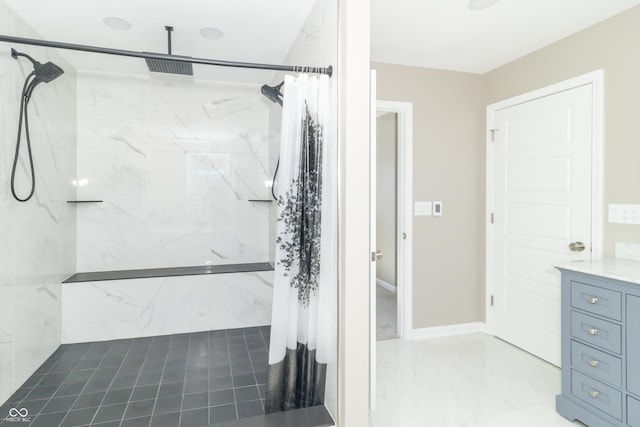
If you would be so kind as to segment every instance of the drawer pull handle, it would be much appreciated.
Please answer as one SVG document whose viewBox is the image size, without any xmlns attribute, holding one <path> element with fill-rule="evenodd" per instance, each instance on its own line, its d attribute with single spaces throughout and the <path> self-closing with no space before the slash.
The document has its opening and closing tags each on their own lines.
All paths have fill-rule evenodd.
<svg viewBox="0 0 640 427">
<path fill-rule="evenodd" d="M 588 392 L 589 396 L 592 398 L 597 398 L 599 396 L 599 392 L 595 390 L 592 390 Z"/>
<path fill-rule="evenodd" d="M 590 328 L 587 330 L 588 334 L 592 335 L 596 335 L 598 333 L 598 329 L 594 328 Z"/>
<path fill-rule="evenodd" d="M 590 359 L 588 362 L 588 364 L 592 367 L 597 367 L 599 363 L 599 361 L 598 360 Z"/>
<path fill-rule="evenodd" d="M 592 304 L 596 304 L 598 302 L 598 298 L 592 296 L 587 299 L 588 303 Z"/>
</svg>

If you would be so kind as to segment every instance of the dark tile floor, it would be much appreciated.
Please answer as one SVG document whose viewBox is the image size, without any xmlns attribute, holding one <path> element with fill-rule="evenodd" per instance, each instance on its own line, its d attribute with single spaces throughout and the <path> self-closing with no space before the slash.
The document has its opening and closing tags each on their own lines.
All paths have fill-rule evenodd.
<svg viewBox="0 0 640 427">
<path fill-rule="evenodd" d="M 248 328 L 81 344 L 63 345 L 50 357 L 0 409 L 0 425 L 44 427 L 71 426 L 132 427 L 136 426 L 195 427 L 263 414 L 267 375 L 269 327 Z M 11 408 L 28 410 L 28 422 L 13 422 L 7 418 Z"/>
</svg>

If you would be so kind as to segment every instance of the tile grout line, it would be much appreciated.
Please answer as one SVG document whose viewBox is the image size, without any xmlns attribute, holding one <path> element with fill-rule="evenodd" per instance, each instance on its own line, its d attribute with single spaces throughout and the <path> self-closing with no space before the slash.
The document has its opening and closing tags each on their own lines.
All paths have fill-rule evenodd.
<svg viewBox="0 0 640 427">
<path fill-rule="evenodd" d="M 124 422 L 127 411 L 131 402 L 132 402 L 133 394 L 142 374 L 142 371 L 146 362 L 147 358 L 150 354 L 150 351 L 153 345 L 153 337 L 149 343 L 149 347 L 145 353 L 144 359 L 140 366 L 140 368 L 135 381 L 132 386 L 132 390 L 128 400 L 126 406 L 119 424 L 120 426 Z M 156 392 L 156 396 L 152 410 L 152 417 L 153 415 L 153 411 L 155 408 L 161 384 L 161 378 L 158 387 L 158 391 Z M 123 360 L 123 364 L 130 352 L 134 345 L 135 338 L 134 338 L 128 351 Z M 165 358 L 165 365 L 166 363 L 166 356 Z M 118 372 L 121 370 L 119 368 Z"/>
<path fill-rule="evenodd" d="M 124 361 L 131 350 L 133 346 L 133 341 L 131 341 L 127 350 L 121 362 L 108 385 L 106 387 L 105 394 L 103 398 L 97 408 L 96 412 L 92 418 L 90 424 L 88 425 L 92 425 L 95 418 L 100 411 L 103 406 L 102 403 L 103 403 L 107 396 L 110 390 L 110 387 L 114 382 L 124 363 Z M 109 345 L 109 349 L 105 352 L 105 356 L 101 359 L 104 361 L 112 348 L 113 342 Z M 100 369 L 99 366 L 94 370 L 97 371 Z M 112 340 L 115 341 L 120 341 L 118 340 Z M 106 406 L 110 405 L 103 405 Z M 126 407 L 125 410 L 126 413 Z M 123 415 L 124 418 L 124 412 Z"/>
<path fill-rule="evenodd" d="M 49 397 L 43 406 L 40 411 L 42 411 L 50 402 L 54 397 L 56 392 L 63 386 L 64 382 L 64 380 L 63 380 L 58 387 L 51 397 Z M 90 350 L 93 346 L 93 343 L 85 352 L 85 353 L 82 358 L 78 361 L 77 361 L 75 366 L 77 366 L 84 358 L 88 354 Z M 50 371 L 54 369 L 55 363 L 40 380 L 38 383 L 40 383 L 49 373 L 53 373 Z M 70 408 L 72 408 L 78 399 L 82 391 L 82 390 L 75 396 L 77 396 Z M 71 410 L 69 409 L 66 414 L 61 421 L 61 423 L 65 420 Z M 40 415 L 46 415 L 39 412 L 33 420 L 32 422 L 36 420 Z M 67 374 L 68 375 L 64 378 L 66 379 L 73 370 L 72 368 Z M 62 344 L 56 351 L 59 351 L 63 346 Z M 104 358 L 104 357 L 100 359 L 101 362 Z M 65 355 L 64 354 L 63 352 L 61 356 Z M 83 388 L 86 387 L 86 383 Z M 87 380 L 87 384 L 88 382 L 90 380 Z M 58 411 L 61 412 L 63 411 Z"/>
<path fill-rule="evenodd" d="M 74 351 L 72 343 L 59 347 L 57 356 L 50 362 L 51 366 L 36 374 L 39 378 L 34 382 L 20 402 L 26 401 L 30 393 L 39 386 L 44 387 L 49 385 L 41 384 L 49 374 L 60 374 L 60 384 L 50 384 L 56 388 L 44 395 L 51 393 L 48 398 L 35 400 L 44 400 L 41 411 L 53 400 L 58 398 L 75 397 L 59 423 L 64 422 L 74 410 L 74 406 L 82 396 L 104 393 L 99 402 L 92 403 L 87 408 L 76 408 L 77 411 L 95 409 L 95 413 L 91 416 L 90 425 L 94 423 L 100 410 L 111 405 L 105 403 L 108 395 L 113 391 L 131 389 L 127 400 L 121 403 L 113 398 L 113 405 L 124 405 L 123 412 L 119 420 L 105 421 L 117 423 L 122 426 L 125 420 L 150 417 L 149 422 L 153 420 L 160 395 L 160 391 L 169 369 L 170 355 L 173 350 L 179 351 L 174 355 L 177 368 L 184 374 L 177 377 L 182 386 L 178 416 L 179 423 L 184 422 L 183 412 L 189 375 L 190 360 L 202 358 L 193 368 L 199 368 L 203 361 L 206 368 L 206 375 L 196 372 L 193 381 L 204 381 L 206 385 L 206 406 L 201 408 L 207 412 L 206 417 L 209 423 L 213 423 L 213 403 L 210 399 L 214 370 L 211 364 L 213 360 L 211 351 L 219 346 L 212 346 L 214 337 L 211 331 L 206 331 L 166 336 L 129 338 L 120 340 L 99 341 Z M 236 328 L 240 330 L 217 330 L 224 333 L 222 342 L 226 351 L 219 354 L 225 359 L 231 386 L 236 420 L 240 417 L 238 402 L 238 392 L 251 377 L 257 393 L 257 398 L 245 402 L 259 402 L 264 415 L 263 397 L 259 387 L 255 362 L 252 357 L 252 348 L 254 353 L 263 352 L 267 345 L 262 327 L 254 328 Z M 151 355 L 158 355 L 158 361 L 163 360 L 162 366 L 150 415 L 133 415 L 126 419 L 127 412 L 135 402 L 149 400 L 142 393 L 138 399 L 133 398 L 136 388 L 142 387 L 141 380 L 145 367 L 157 359 Z M 63 385 L 84 381 L 80 391 L 63 396 L 56 395 Z M 75 380 L 67 380 L 72 373 L 78 373 L 87 370 L 88 379 L 82 379 L 84 375 L 80 373 Z M 112 376 L 96 375 L 102 369 L 109 370 L 114 369 Z M 65 412 L 61 410 L 44 414 L 39 412 L 34 419 L 40 416 Z M 252 341 L 258 340 L 251 349 L 247 338 L 252 336 Z M 235 369 L 232 351 L 243 359 L 236 360 Z M 117 375 L 127 373 L 120 380 L 115 390 Z M 93 381 L 105 380 L 105 385 L 96 386 Z M 90 361 L 89 366 L 82 366 L 82 362 L 88 362 L 90 357 L 96 359 Z M 155 368 L 149 377 L 154 383 Z M 52 372 L 60 362 L 60 372 Z M 236 382 L 234 374 L 244 376 Z M 194 390 L 200 389 L 201 385 L 194 384 Z M 75 360 L 65 360 L 65 354 L 71 359 L 79 358 Z M 242 362 L 246 354 L 248 364 Z M 96 387 L 95 391 L 87 391 L 91 387 Z M 181 356 L 182 351 L 186 351 L 185 357 Z M 229 336 L 229 331 L 234 331 L 233 335 Z M 147 384 L 143 386 L 153 386 L 157 384 Z M 132 375 L 136 380 L 130 382 Z M 241 372 L 235 372 L 239 366 Z M 69 392 L 75 390 L 70 387 Z M 225 403 L 217 406 L 229 405 Z M 134 360 L 141 359 L 139 363 Z M 29 377 L 25 382 L 31 381 Z M 199 375 L 206 377 L 201 379 Z M 194 410 L 200 408 L 188 408 Z M 222 391 L 227 389 L 214 390 Z"/>
<path fill-rule="evenodd" d="M 234 399 L 234 404 L 236 415 L 236 420 L 240 419 L 239 418 L 239 414 L 237 402 L 236 391 L 235 385 L 233 379 L 233 367 L 231 362 L 231 358 L 230 347 L 228 339 L 228 334 L 226 334 L 227 342 L 226 341 L 227 346 L 227 350 L 229 363 L 229 369 Z"/>
</svg>

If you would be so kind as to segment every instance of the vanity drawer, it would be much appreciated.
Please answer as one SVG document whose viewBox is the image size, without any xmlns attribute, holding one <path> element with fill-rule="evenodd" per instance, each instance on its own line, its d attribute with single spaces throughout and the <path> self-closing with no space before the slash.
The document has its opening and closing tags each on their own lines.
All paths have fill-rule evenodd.
<svg viewBox="0 0 640 427">
<path fill-rule="evenodd" d="M 637 400 L 627 395 L 627 424 L 632 427 L 640 427 L 640 401 Z"/>
<path fill-rule="evenodd" d="M 576 371 L 572 370 L 572 395 L 592 406 L 619 420 L 622 420 L 622 395 L 621 391 L 615 389 Z"/>
<path fill-rule="evenodd" d="M 622 312 L 622 297 L 620 292 L 618 292 L 572 281 L 571 284 L 571 306 L 578 309 L 620 321 Z"/>
<path fill-rule="evenodd" d="M 622 364 L 621 359 L 575 341 L 571 341 L 571 363 L 573 367 L 595 378 L 608 383 L 616 387 L 622 387 Z"/>
<path fill-rule="evenodd" d="M 571 334 L 573 337 L 588 343 L 619 354 L 621 353 L 621 326 L 613 323 L 580 313 L 573 311 L 571 313 Z"/>
</svg>

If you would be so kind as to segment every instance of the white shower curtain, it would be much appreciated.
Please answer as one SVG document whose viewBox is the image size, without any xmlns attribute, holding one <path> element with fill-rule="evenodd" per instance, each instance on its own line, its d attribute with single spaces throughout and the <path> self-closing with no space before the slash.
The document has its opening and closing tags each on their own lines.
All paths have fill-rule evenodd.
<svg viewBox="0 0 640 427">
<path fill-rule="evenodd" d="M 269 366 L 265 407 L 267 413 L 323 404 L 327 363 L 329 359 L 330 331 L 330 300 L 337 282 L 336 275 L 337 256 L 336 251 L 336 144 L 328 127 L 330 120 L 330 93 L 328 76 L 312 77 L 302 73 L 299 77 L 285 76 L 279 175 L 275 185 L 277 201 L 275 266 Z"/>
</svg>

